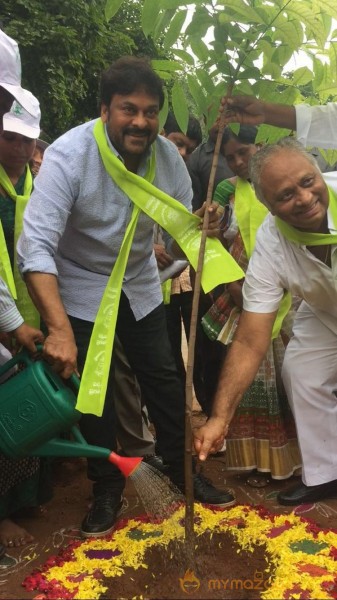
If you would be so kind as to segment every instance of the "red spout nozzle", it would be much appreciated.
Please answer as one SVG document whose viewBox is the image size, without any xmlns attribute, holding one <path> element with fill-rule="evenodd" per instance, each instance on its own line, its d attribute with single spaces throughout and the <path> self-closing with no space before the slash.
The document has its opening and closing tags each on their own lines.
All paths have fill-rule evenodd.
<svg viewBox="0 0 337 600">
<path fill-rule="evenodd" d="M 125 477 L 129 477 L 139 466 L 143 458 L 141 457 L 124 457 L 119 455 L 114 452 L 111 452 L 108 459 L 111 463 L 118 467 Z"/>
</svg>

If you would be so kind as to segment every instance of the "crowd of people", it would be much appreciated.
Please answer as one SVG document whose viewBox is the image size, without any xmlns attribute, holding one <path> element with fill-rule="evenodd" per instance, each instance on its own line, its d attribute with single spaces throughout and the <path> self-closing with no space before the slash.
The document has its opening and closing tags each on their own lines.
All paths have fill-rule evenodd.
<svg viewBox="0 0 337 600">
<path fill-rule="evenodd" d="M 171 113 L 160 132 L 159 114 L 164 102 L 163 84 L 146 59 L 128 56 L 116 60 L 102 75 L 100 85 L 100 116 L 69 131 L 49 145 L 40 139 L 40 113 L 38 99 L 22 88 L 18 45 L 0 29 L 0 364 L 8 360 L 17 346 L 24 346 L 34 354 L 41 342 L 43 358 L 64 378 L 79 372 L 85 391 L 99 390 L 97 402 L 93 393 L 82 398 L 80 428 L 87 442 L 129 455 L 140 455 L 184 492 L 185 367 L 181 349 L 183 328 L 189 338 L 194 274 L 184 237 L 169 224 L 187 219 L 193 236 L 199 235 L 206 209 L 208 213 L 208 237 L 231 254 L 245 277 L 225 284 L 220 272 L 218 285 L 200 299 L 193 380 L 196 396 L 208 421 L 194 432 L 194 448 L 201 461 L 226 447 L 226 468 L 267 474 L 274 479 L 288 479 L 301 467 L 303 482 L 278 495 L 279 503 L 291 505 L 328 498 L 337 493 L 337 468 L 334 449 L 337 402 L 335 249 L 337 244 L 337 186 L 335 172 L 322 174 L 310 147 L 336 148 L 337 136 L 330 124 L 337 116 L 337 104 L 317 107 L 274 105 L 248 96 L 224 97 L 221 110 L 227 123 L 239 122 L 239 132 L 225 128 L 212 205 L 204 208 L 218 124 L 213 125 L 204 143 L 199 121 L 191 115 L 185 134 Z M 0 453 L 0 559 L 7 547 L 25 545 L 33 536 L 15 522 L 15 512 L 47 502 L 51 493 L 48 461 L 30 456 L 15 461 Z M 114 527 L 122 502 L 125 478 L 109 461 L 87 459 L 89 479 L 93 481 L 93 502 L 80 527 L 83 537 L 107 535 Z M 236 502 L 231 491 L 217 489 L 197 468 L 193 460 L 194 500 L 226 509 Z M 297 131 L 297 140 L 291 137 L 272 144 L 256 144 L 257 127 L 264 123 Z M 103 359 L 96 360 L 98 345 Z M 206 263 L 212 269 L 211 252 Z"/>
</svg>

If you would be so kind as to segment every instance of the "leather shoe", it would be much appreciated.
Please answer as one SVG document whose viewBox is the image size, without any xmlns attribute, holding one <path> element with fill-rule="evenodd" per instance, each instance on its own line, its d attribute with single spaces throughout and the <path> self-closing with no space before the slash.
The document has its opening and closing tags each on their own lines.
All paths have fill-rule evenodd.
<svg viewBox="0 0 337 600">
<path fill-rule="evenodd" d="M 164 464 L 162 457 L 154 454 L 155 455 L 147 455 L 143 457 L 143 462 L 147 464 L 151 467 L 163 473 L 167 472 L 168 466 L 168 465 Z"/>
<path fill-rule="evenodd" d="M 201 473 L 195 474 L 193 476 L 193 482 L 194 500 L 201 503 L 224 508 L 232 506 L 236 503 L 235 497 L 227 490 L 220 490 L 215 487 L 212 482 Z M 183 481 L 171 477 L 171 480 L 178 489 L 184 494 L 185 492 L 185 485 Z"/>
<path fill-rule="evenodd" d="M 293 486 L 284 492 L 280 492 L 277 497 L 279 503 L 283 505 L 297 505 L 304 504 L 330 498 L 337 497 L 337 479 L 326 483 L 314 486 L 307 486 L 303 483 Z"/>
<path fill-rule="evenodd" d="M 83 537 L 100 537 L 106 535 L 112 531 L 122 504 L 122 496 L 111 491 L 107 491 L 96 496 L 92 505 L 81 525 L 81 533 Z"/>
</svg>

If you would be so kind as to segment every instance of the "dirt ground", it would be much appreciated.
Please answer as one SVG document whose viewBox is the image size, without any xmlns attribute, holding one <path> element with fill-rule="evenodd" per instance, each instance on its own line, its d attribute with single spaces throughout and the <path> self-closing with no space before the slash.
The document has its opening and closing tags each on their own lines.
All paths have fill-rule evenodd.
<svg viewBox="0 0 337 600">
<path fill-rule="evenodd" d="M 15 559 L 15 563 L 8 567 L 4 566 L 0 567 L 0 599 L 12 600 L 33 599 L 38 592 L 26 592 L 21 586 L 22 581 L 35 568 L 43 564 L 49 556 L 57 553 L 59 548 L 70 540 L 79 536 L 79 525 L 90 503 L 91 497 L 91 486 L 86 477 L 86 466 L 85 459 L 58 460 L 54 464 L 54 496 L 41 515 L 20 521 L 35 537 L 34 542 L 28 546 L 15 550 L 10 549 L 9 556 Z M 247 473 L 230 472 L 226 470 L 224 456 L 211 457 L 204 466 L 203 471 L 217 486 L 231 489 L 235 494 L 238 502 L 265 506 L 269 511 L 277 513 L 291 512 L 291 508 L 282 507 L 277 503 L 276 496 L 278 491 L 289 486 L 297 478 L 282 482 L 270 481 L 267 486 L 259 488 L 253 487 L 247 483 Z M 296 508 L 295 512 L 313 520 L 322 527 L 337 527 L 337 499 Z M 132 517 L 144 513 L 144 509 L 130 478 L 126 487 L 121 518 Z M 194 411 L 194 425 L 202 424 L 204 417 L 200 411 Z"/>
</svg>

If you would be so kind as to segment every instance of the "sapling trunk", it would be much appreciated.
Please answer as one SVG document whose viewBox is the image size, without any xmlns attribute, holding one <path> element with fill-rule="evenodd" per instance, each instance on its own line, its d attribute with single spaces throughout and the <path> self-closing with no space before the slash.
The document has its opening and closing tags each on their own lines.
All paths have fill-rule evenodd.
<svg viewBox="0 0 337 600">
<path fill-rule="evenodd" d="M 224 128 L 225 128 L 224 117 L 221 113 L 211 169 L 206 199 L 206 208 L 203 223 L 199 253 L 194 285 L 190 330 L 188 345 L 188 352 L 186 374 L 186 385 L 185 392 L 186 396 L 185 405 L 185 487 L 186 502 L 185 521 L 185 539 L 187 554 L 191 563 L 194 563 L 194 549 L 195 545 L 194 526 L 194 500 L 193 483 L 192 460 L 192 449 L 193 445 L 192 426 L 193 384 L 193 377 L 195 346 L 201 283 L 201 278 L 204 260 L 205 249 L 209 219 L 209 214 L 207 208 L 211 205 L 213 194 L 215 177 Z"/>
</svg>

